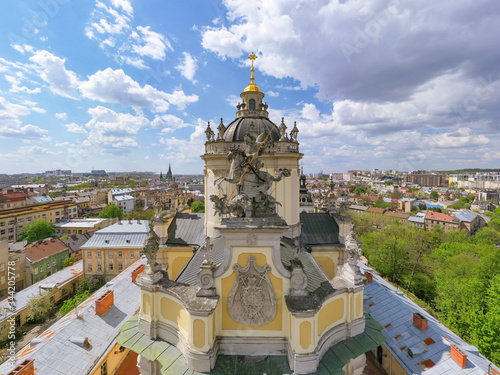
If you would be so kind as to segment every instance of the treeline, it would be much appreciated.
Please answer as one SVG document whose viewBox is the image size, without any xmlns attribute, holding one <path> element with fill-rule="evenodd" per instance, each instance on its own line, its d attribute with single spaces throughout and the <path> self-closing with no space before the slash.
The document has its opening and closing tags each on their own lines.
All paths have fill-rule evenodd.
<svg viewBox="0 0 500 375">
<path fill-rule="evenodd" d="M 426 307 L 446 325 L 468 342 L 478 347 L 483 354 L 496 364 L 500 364 L 500 249 L 496 246 L 500 244 L 500 209 L 487 213 L 492 219 L 487 225 L 468 238 L 464 232 L 454 232 L 444 233 L 438 226 L 432 231 L 420 230 L 408 223 L 378 218 L 382 215 L 352 215 L 356 233 L 361 241 L 364 255 L 372 266 L 379 274 L 400 287 L 404 291 L 417 297 L 416 302 Z"/>
</svg>

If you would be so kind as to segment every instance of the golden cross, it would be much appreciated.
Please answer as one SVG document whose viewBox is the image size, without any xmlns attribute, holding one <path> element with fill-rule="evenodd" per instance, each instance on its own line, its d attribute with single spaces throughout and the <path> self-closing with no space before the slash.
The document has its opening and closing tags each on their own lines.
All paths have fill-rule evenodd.
<svg viewBox="0 0 500 375">
<path fill-rule="evenodd" d="M 254 83 L 254 60 L 258 58 L 258 56 L 253 52 L 247 57 L 252 61 L 251 76 L 251 82 Z"/>
</svg>

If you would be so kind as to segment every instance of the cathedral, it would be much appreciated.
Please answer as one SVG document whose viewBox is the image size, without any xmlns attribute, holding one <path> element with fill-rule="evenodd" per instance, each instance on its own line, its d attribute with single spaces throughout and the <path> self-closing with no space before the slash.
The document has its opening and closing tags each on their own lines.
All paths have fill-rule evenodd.
<svg viewBox="0 0 500 375">
<path fill-rule="evenodd" d="M 327 367 L 330 373 L 361 374 L 366 364 L 365 353 L 381 345 L 380 328 L 364 315 L 363 297 L 366 280 L 357 265 L 361 250 L 354 237 L 348 220 L 336 220 L 334 215 L 310 212 L 304 177 L 300 170 L 299 131 L 296 122 L 290 128 L 282 120 L 278 126 L 270 120 L 265 96 L 255 82 L 253 64 L 257 56 L 252 53 L 249 57 L 252 62 L 250 83 L 241 92 L 235 119 L 225 126 L 222 119 L 217 128 L 208 122 L 204 155 L 205 199 L 206 214 L 181 214 L 174 223 L 157 215 L 150 226 L 150 233 L 143 251 L 148 260 L 146 270 L 137 277 L 141 304 L 139 313 L 124 326 L 118 340 L 119 344 L 139 354 L 138 365 L 142 375 L 152 375 L 172 373 L 248 373 L 244 366 L 264 366 L 262 372 L 306 374 L 319 372 Z"/>
</svg>

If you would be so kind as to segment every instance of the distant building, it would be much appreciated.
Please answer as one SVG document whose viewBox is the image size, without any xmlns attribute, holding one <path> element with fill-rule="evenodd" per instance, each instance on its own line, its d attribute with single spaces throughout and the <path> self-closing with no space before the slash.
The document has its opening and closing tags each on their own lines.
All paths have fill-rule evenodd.
<svg viewBox="0 0 500 375">
<path fill-rule="evenodd" d="M 113 189 L 108 192 L 108 202 L 115 205 L 121 209 L 122 211 L 126 213 L 134 210 L 135 204 L 134 190 L 130 188 L 126 188 L 122 189 Z"/>
<path fill-rule="evenodd" d="M 456 188 L 477 189 L 500 189 L 500 172 L 495 172 L 491 173 L 486 173 L 464 174 L 449 174 L 449 183 L 450 187 Z"/>
<path fill-rule="evenodd" d="M 17 241 L 19 234 L 23 227 L 29 225 L 35 220 L 42 219 L 52 223 L 56 223 L 78 217 L 77 207 L 76 203 L 66 200 L 62 201 L 54 202 L 33 206 L 29 206 L 18 208 L 13 208 L 1 211 L 0 212 L 0 239 L 6 238 L 10 241 Z"/>
<path fill-rule="evenodd" d="M 448 186 L 447 175 L 443 174 L 409 174 L 404 177 L 404 182 L 408 184 L 415 184 L 420 186 L 435 187 L 444 187 Z"/>
<path fill-rule="evenodd" d="M 171 166 L 169 162 L 169 167 L 168 171 L 166 175 L 166 181 L 173 181 L 173 175 L 171 170 Z"/>
<path fill-rule="evenodd" d="M 91 176 L 96 178 L 103 177 L 107 177 L 108 175 L 105 170 L 92 170 L 90 174 Z"/>
<path fill-rule="evenodd" d="M 479 200 L 482 201 L 486 201 L 491 200 L 494 204 L 498 204 L 499 202 L 499 197 L 500 195 L 498 191 L 492 190 L 486 190 L 488 191 L 483 191 L 479 192 Z"/>
<path fill-rule="evenodd" d="M 13 192 L 13 190 L 6 190 L 10 192 L 4 193 L 0 193 L 0 210 L 3 210 L 11 208 L 16 208 L 25 207 L 27 204 L 27 198 L 24 192 Z"/>
<path fill-rule="evenodd" d="M 59 236 L 70 235 L 82 234 L 89 231 L 97 230 L 102 229 L 116 222 L 118 219 L 96 218 L 80 218 L 76 219 L 72 219 L 68 221 L 60 222 L 53 225 L 56 230 L 56 234 Z"/>
<path fill-rule="evenodd" d="M 329 175 L 329 179 L 336 181 L 351 181 L 353 177 L 353 173 L 350 171 L 346 173 L 330 173 Z"/>
</svg>

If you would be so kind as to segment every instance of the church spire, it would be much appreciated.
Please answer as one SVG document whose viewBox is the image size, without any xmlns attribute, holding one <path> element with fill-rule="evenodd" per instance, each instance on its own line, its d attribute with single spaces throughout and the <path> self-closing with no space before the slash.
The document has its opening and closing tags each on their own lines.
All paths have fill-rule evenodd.
<svg viewBox="0 0 500 375">
<path fill-rule="evenodd" d="M 251 79 L 250 77 L 251 82 L 244 90 L 245 92 L 250 91 L 255 91 L 259 92 L 261 91 L 254 81 L 254 60 L 255 60 L 259 57 L 253 52 L 247 57 L 252 61 L 251 74 Z"/>
</svg>

